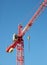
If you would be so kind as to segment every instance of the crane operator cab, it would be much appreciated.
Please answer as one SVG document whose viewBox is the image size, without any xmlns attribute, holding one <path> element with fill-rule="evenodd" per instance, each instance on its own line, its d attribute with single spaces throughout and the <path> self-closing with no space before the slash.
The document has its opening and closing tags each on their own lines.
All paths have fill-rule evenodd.
<svg viewBox="0 0 47 65">
<path fill-rule="evenodd" d="M 14 33 L 13 36 L 13 41 L 16 41 L 18 39 L 18 35 Z"/>
</svg>

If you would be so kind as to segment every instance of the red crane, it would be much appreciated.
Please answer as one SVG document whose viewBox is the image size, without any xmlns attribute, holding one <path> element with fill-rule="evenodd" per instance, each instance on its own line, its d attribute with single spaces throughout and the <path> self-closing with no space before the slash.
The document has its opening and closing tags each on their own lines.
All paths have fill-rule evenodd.
<svg viewBox="0 0 47 65">
<path fill-rule="evenodd" d="M 32 25 L 34 21 L 38 16 L 43 9 L 47 6 L 47 0 L 43 0 L 45 1 L 43 2 L 42 3 L 34 15 L 30 20 L 28 24 L 27 24 L 23 30 L 22 31 L 22 26 L 20 24 L 18 27 L 18 34 L 14 34 L 13 37 L 13 44 L 10 45 L 6 50 L 6 52 L 12 52 L 15 47 L 16 47 L 17 51 L 17 65 L 24 65 L 24 42 L 23 37 L 27 31 Z"/>
</svg>

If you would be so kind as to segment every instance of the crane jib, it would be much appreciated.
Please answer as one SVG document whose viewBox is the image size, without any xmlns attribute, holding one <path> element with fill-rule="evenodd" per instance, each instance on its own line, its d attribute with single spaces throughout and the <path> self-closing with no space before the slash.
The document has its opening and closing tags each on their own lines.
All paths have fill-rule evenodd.
<svg viewBox="0 0 47 65">
<path fill-rule="evenodd" d="M 45 8 L 47 4 L 47 0 L 43 2 L 42 3 L 34 15 L 30 20 L 29 22 L 22 31 L 21 36 L 23 36 L 26 32 L 32 25 L 34 21 L 38 16 L 44 8 L 44 6 Z"/>
</svg>

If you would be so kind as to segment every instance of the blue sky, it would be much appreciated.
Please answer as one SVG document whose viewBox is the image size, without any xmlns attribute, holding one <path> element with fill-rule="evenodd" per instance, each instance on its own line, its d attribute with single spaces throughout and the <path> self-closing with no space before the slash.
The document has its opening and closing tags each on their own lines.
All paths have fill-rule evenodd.
<svg viewBox="0 0 47 65">
<path fill-rule="evenodd" d="M 15 50 L 11 53 L 7 53 L 6 50 L 7 46 L 8 46 L 12 43 L 12 39 L 13 33 L 17 33 L 18 31 L 18 24 L 22 24 L 23 28 L 25 27 L 28 22 L 29 22 L 30 18 L 32 18 L 32 17 L 36 11 L 39 7 L 41 3 L 43 0 L 0 0 L 0 65 L 16 65 L 16 49 L 13 49 Z M 25 35 L 23 38 L 24 40 L 24 54 L 25 60 L 24 58 L 25 63 L 23 64 L 28 65 L 47 65 L 47 7 L 46 9 L 45 7 L 44 12 L 42 12 L 42 13 L 37 19 L 29 30 Z M 30 53 L 29 51 L 28 46 L 29 42 L 28 44 L 28 39 L 27 38 L 29 34 L 30 36 Z"/>
</svg>

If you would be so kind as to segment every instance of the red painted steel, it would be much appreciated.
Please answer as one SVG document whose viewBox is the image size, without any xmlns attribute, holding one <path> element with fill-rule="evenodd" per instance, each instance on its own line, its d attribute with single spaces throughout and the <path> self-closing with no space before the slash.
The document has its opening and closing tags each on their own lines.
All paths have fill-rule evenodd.
<svg viewBox="0 0 47 65">
<path fill-rule="evenodd" d="M 43 0 L 45 1 L 43 2 L 42 3 L 34 15 L 30 20 L 28 24 L 27 24 L 23 30 L 22 31 L 22 26 L 20 24 L 18 27 L 18 34 L 14 36 L 17 38 L 13 39 L 16 41 L 13 41 L 13 45 L 12 43 L 6 50 L 7 52 L 11 52 L 16 46 L 17 52 L 17 65 L 24 65 L 24 42 L 22 38 L 26 32 L 32 25 L 34 21 L 38 16 L 43 9 L 47 6 L 47 0 Z"/>
<path fill-rule="evenodd" d="M 20 35 L 21 36 L 22 36 L 27 32 L 25 31 L 29 31 L 28 30 L 32 25 L 34 21 L 35 20 L 36 20 L 41 11 L 45 8 L 47 4 L 47 0 L 46 0 L 43 2 L 42 3 L 34 15 L 30 20 L 29 22 L 22 31 Z"/>
<path fill-rule="evenodd" d="M 18 43 L 16 47 L 17 52 L 16 56 L 17 58 L 17 65 L 24 65 L 24 44 L 22 40 L 19 45 Z"/>
</svg>

